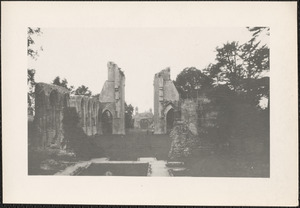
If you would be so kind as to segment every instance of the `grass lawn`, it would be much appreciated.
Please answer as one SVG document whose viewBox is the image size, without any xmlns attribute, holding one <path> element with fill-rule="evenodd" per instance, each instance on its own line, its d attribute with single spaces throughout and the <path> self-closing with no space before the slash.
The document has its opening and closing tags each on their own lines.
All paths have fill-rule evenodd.
<svg viewBox="0 0 300 208">
<path fill-rule="evenodd" d="M 147 134 L 147 132 L 142 130 L 136 130 L 132 129 L 127 132 L 126 135 L 103 135 L 95 136 L 93 139 L 99 150 L 102 151 L 105 156 L 110 158 L 110 160 L 131 160 L 136 161 L 140 157 L 155 157 L 159 160 L 167 160 L 169 151 L 171 146 L 171 138 L 167 135 L 157 135 Z"/>
<path fill-rule="evenodd" d="M 191 161 L 187 171 L 180 174 L 182 175 L 186 175 L 200 177 L 270 177 L 269 168 L 269 163 L 267 157 L 261 156 L 262 157 L 253 158 L 253 155 L 230 155 L 214 154 L 212 155 L 208 155 L 201 157 L 195 158 Z"/>
<path fill-rule="evenodd" d="M 29 150 L 28 155 L 28 175 L 51 175 L 66 168 L 67 166 L 72 165 L 80 160 L 88 160 L 92 158 L 107 157 L 111 160 L 123 160 L 135 161 L 140 157 L 155 157 L 159 160 L 167 160 L 169 151 L 171 146 L 171 138 L 167 135 L 157 135 L 147 134 L 147 132 L 143 130 L 130 130 L 124 135 L 99 135 L 88 137 L 85 143 L 83 144 L 81 154 L 84 157 L 74 157 L 66 155 L 58 155 L 59 150 L 39 150 L 41 151 L 33 150 Z"/>
<path fill-rule="evenodd" d="M 149 134 L 145 131 L 132 129 L 127 132 L 126 135 L 99 135 L 86 138 L 85 142 L 81 149 L 81 154 L 85 157 L 74 157 L 66 155 L 60 155 L 54 151 L 29 151 L 29 175 L 51 175 L 81 160 L 88 160 L 92 158 L 107 157 L 111 160 L 117 160 L 122 161 L 126 160 L 131 161 L 135 161 L 141 157 L 154 157 L 160 160 L 169 160 L 168 155 L 172 141 L 169 135 L 157 135 Z M 212 154 L 199 151 L 199 154 L 194 155 L 193 158 L 189 158 L 186 162 L 187 171 L 181 172 L 177 172 L 174 176 L 218 177 L 269 177 L 269 163 L 268 154 L 261 155 L 249 154 L 232 154 L 216 152 Z"/>
</svg>

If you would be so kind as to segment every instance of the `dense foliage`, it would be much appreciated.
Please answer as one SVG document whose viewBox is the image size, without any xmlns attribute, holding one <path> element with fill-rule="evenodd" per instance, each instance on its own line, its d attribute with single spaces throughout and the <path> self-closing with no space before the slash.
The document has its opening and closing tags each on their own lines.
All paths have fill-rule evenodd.
<svg viewBox="0 0 300 208">
<path fill-rule="evenodd" d="M 66 143 L 61 145 L 66 145 L 68 149 L 71 149 L 75 153 L 78 158 L 89 159 L 95 157 L 102 157 L 103 152 L 99 151 L 99 149 L 94 143 L 93 139 L 88 137 L 80 126 L 80 119 L 77 112 L 75 108 L 67 107 L 69 108 L 64 108 L 63 114 L 64 114 L 62 122 L 63 122 L 64 138 L 64 143 Z"/>
<path fill-rule="evenodd" d="M 79 86 L 75 91 L 75 95 L 79 95 L 90 96 L 92 95 L 92 92 L 88 89 L 89 88 L 83 85 Z"/>
<path fill-rule="evenodd" d="M 191 68 L 186 68 L 179 74 L 178 74 L 176 79 L 174 83 L 182 99 L 191 98 L 196 98 L 199 94 L 199 93 L 204 91 L 212 87 L 212 79 L 211 79 L 198 69 L 194 67 L 189 67 Z"/>
<path fill-rule="evenodd" d="M 72 91 L 74 88 L 74 86 L 68 86 L 68 82 L 67 79 L 63 78 L 65 79 L 61 79 L 58 75 L 52 82 L 52 84 L 62 87 L 66 88 L 67 90 Z"/>
<path fill-rule="evenodd" d="M 33 47 L 35 44 L 35 39 L 34 41 L 35 36 L 39 36 L 42 32 L 40 28 L 36 28 L 28 27 L 27 30 L 27 54 L 31 59 L 36 60 L 39 54 L 39 51 L 43 51 L 43 48 L 41 47 L 38 49 L 37 49 Z M 34 113 L 34 95 L 35 77 L 36 70 L 31 68 L 28 68 L 27 71 L 27 79 L 28 91 L 27 95 L 28 107 L 28 115 L 33 115 Z"/>
<path fill-rule="evenodd" d="M 134 108 L 131 104 L 127 105 L 126 101 L 125 104 L 125 128 L 133 128 L 134 124 L 133 115 Z"/>
<path fill-rule="evenodd" d="M 258 39 L 269 37 L 269 28 L 261 27 L 247 28 L 253 34 L 251 39 L 247 42 L 243 44 L 234 41 L 225 43 L 220 47 L 216 47 L 216 54 L 215 63 L 209 64 L 207 68 L 203 70 L 196 69 L 195 67 L 185 68 L 176 78 L 175 84 L 182 98 L 197 98 L 200 105 L 198 111 L 198 127 L 199 135 L 202 140 L 206 140 L 221 148 L 225 145 L 231 142 L 235 143 L 237 151 L 246 152 L 247 147 L 254 151 L 255 147 L 251 149 L 247 142 L 253 142 L 253 144 L 263 143 L 265 153 L 268 153 L 269 143 L 269 80 L 268 73 L 270 69 L 269 62 L 269 49 L 267 44 L 262 44 Z M 201 97 L 206 97 L 211 101 L 207 103 L 201 103 Z"/>
</svg>

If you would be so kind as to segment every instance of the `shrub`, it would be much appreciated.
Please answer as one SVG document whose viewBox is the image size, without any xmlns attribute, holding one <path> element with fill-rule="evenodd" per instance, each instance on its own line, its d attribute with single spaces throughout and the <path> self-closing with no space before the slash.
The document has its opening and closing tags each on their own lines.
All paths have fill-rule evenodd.
<svg viewBox="0 0 300 208">
<path fill-rule="evenodd" d="M 70 107 L 64 109 L 63 125 L 65 142 L 66 142 L 67 146 L 68 149 L 72 149 L 78 158 L 87 159 L 89 159 L 93 157 L 99 157 L 103 156 L 101 151 L 94 143 L 93 139 L 87 136 L 80 125 L 80 119 L 77 113 L 76 108 L 70 108 Z"/>
</svg>

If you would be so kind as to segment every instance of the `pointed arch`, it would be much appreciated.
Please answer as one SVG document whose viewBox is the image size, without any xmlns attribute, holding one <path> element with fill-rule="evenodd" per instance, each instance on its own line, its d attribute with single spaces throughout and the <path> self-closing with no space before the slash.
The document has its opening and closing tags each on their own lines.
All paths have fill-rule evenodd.
<svg viewBox="0 0 300 208">
<path fill-rule="evenodd" d="M 165 108 L 164 112 L 165 122 L 165 129 L 166 131 L 164 132 L 168 133 L 172 130 L 174 123 L 174 107 L 170 104 Z"/>
<path fill-rule="evenodd" d="M 103 111 L 101 116 L 102 130 L 103 134 L 112 134 L 113 128 L 112 130 L 113 120 L 113 116 L 111 112 L 108 109 Z"/>
</svg>

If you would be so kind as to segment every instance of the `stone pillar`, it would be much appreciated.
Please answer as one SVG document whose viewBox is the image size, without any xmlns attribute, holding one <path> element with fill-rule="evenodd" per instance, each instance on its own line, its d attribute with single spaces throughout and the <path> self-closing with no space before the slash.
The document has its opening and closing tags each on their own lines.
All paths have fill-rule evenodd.
<svg viewBox="0 0 300 208">
<path fill-rule="evenodd" d="M 155 73 L 154 82 L 154 134 L 165 134 L 166 132 L 166 127 L 165 108 L 168 106 L 165 104 L 177 103 L 179 100 L 179 95 L 177 90 L 173 82 L 170 78 L 170 70 L 171 69 L 167 68 L 160 72 L 156 74 Z M 174 106 L 175 110 L 176 106 Z"/>
</svg>

